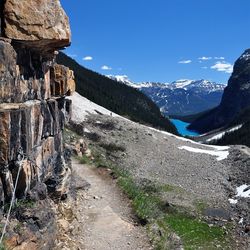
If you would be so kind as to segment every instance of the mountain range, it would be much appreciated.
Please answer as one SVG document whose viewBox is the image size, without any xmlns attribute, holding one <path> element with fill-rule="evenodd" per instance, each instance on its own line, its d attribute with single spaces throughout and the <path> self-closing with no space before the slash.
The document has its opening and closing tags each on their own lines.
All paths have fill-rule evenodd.
<svg viewBox="0 0 250 250">
<path fill-rule="evenodd" d="M 212 143 L 225 144 L 241 144 L 250 145 L 250 139 L 249 135 L 250 127 L 249 119 L 250 99 L 250 86 L 249 82 L 250 76 L 250 50 L 246 50 L 235 63 L 234 70 L 226 88 L 226 85 L 218 84 L 205 80 L 181 80 L 170 83 L 160 83 L 148 82 L 137 84 L 133 82 L 126 76 L 104 76 L 87 69 L 80 65 L 74 60 L 62 53 L 58 54 L 57 61 L 65 65 L 74 70 L 77 86 L 77 91 L 84 96 L 96 103 L 116 113 L 124 116 L 136 121 L 166 130 L 173 133 L 177 133 L 175 128 L 168 119 L 162 116 L 161 112 L 167 115 L 182 115 L 196 113 L 200 111 L 204 111 L 199 114 L 189 115 L 191 124 L 190 129 L 202 133 L 211 132 L 211 137 L 213 134 L 213 130 L 225 131 L 231 127 L 242 125 L 237 131 L 230 133 L 230 137 L 226 132 L 222 139 Z M 214 102 L 208 101 L 210 96 Z M 118 81 L 123 84 L 118 84 Z"/>
<path fill-rule="evenodd" d="M 180 80 L 170 83 L 145 82 L 137 84 L 133 82 L 125 75 L 119 75 L 115 76 L 109 75 L 106 77 L 108 77 L 119 82 L 130 86 L 139 90 L 145 94 L 153 100 L 157 104 L 161 111 L 165 115 L 171 115 L 184 116 L 199 113 L 212 108 L 216 107 L 220 103 L 223 92 L 226 85 L 217 83 L 202 79 L 200 80 L 190 80 L 186 79 Z"/>
</svg>

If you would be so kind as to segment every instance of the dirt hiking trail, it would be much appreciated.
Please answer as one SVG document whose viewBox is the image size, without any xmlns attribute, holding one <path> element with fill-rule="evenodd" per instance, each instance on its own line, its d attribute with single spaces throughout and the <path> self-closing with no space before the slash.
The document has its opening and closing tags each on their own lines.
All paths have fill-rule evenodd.
<svg viewBox="0 0 250 250">
<path fill-rule="evenodd" d="M 87 165 L 80 164 L 75 160 L 73 160 L 72 165 L 73 176 L 78 177 L 78 182 L 82 180 L 90 184 L 88 190 L 81 190 L 77 192 L 76 203 L 73 209 L 77 220 L 80 225 L 77 233 L 73 236 L 75 244 L 79 249 L 92 250 L 116 250 L 143 249 L 148 250 L 152 248 L 146 235 L 145 229 L 141 226 L 137 224 L 132 212 L 130 202 L 117 186 L 114 180 L 110 176 L 108 170 L 95 168 Z"/>
</svg>

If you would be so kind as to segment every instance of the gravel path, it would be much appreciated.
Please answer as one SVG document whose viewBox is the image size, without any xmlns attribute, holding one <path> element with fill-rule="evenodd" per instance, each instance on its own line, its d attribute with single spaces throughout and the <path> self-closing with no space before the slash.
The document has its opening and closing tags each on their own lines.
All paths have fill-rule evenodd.
<svg viewBox="0 0 250 250">
<path fill-rule="evenodd" d="M 145 232 L 144 228 L 136 224 L 131 211 L 130 202 L 123 194 L 116 185 L 114 180 L 112 180 L 108 172 L 98 170 L 87 165 L 78 164 L 76 161 L 73 161 L 72 167 L 74 175 L 86 182 L 86 181 L 91 185 L 87 191 L 79 191 L 77 194 L 77 199 L 73 209 L 78 222 L 81 225 L 75 235 L 73 235 L 73 240 L 79 249 L 94 250 L 133 250 L 135 249 L 148 250 L 152 249 Z"/>
</svg>

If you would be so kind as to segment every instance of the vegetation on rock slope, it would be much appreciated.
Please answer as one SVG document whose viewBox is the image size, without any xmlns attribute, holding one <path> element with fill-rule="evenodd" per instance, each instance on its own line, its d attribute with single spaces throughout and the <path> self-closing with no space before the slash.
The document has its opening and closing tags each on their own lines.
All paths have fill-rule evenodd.
<svg viewBox="0 0 250 250">
<path fill-rule="evenodd" d="M 147 182 L 139 184 L 132 175 L 125 171 L 120 167 L 116 165 L 105 156 L 113 154 L 113 149 L 105 150 L 102 146 L 98 147 L 91 144 L 92 152 L 94 156 L 92 160 L 85 156 L 84 156 L 78 160 L 83 164 L 92 164 L 99 168 L 107 168 L 112 170 L 111 175 L 117 182 L 122 191 L 130 198 L 135 213 L 141 224 L 147 227 L 148 234 L 153 244 L 155 249 L 163 250 L 168 249 L 173 249 L 181 245 L 186 249 L 230 249 L 231 236 L 228 234 L 227 229 L 215 225 L 209 226 L 207 222 L 202 219 L 199 203 L 197 206 L 197 212 L 191 213 L 187 208 L 169 205 L 163 198 L 165 192 L 180 192 L 179 187 L 167 185 L 162 186 L 161 184 L 157 183 Z"/>
</svg>

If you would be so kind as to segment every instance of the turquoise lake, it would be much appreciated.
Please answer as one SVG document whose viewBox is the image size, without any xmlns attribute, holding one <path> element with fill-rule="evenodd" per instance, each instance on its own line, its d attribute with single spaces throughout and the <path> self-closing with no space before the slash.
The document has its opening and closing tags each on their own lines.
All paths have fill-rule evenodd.
<svg viewBox="0 0 250 250">
<path fill-rule="evenodd" d="M 187 126 L 190 124 L 177 119 L 170 119 L 171 121 L 176 127 L 179 133 L 180 134 L 184 136 L 198 136 L 199 134 L 193 131 L 187 129 Z"/>
</svg>

